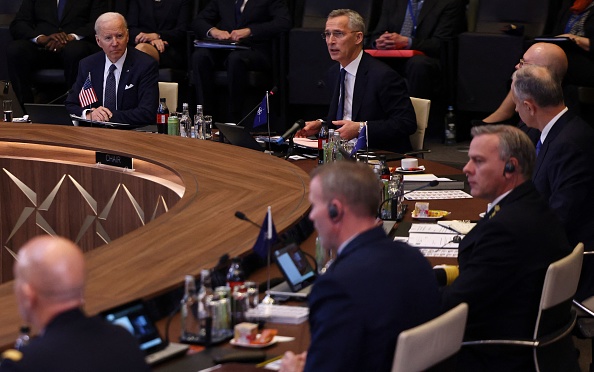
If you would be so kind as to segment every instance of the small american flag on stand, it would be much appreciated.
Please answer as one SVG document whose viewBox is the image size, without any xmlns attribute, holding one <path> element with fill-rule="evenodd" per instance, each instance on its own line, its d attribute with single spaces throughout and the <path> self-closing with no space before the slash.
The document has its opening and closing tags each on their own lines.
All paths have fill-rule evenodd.
<svg viewBox="0 0 594 372">
<path fill-rule="evenodd" d="M 94 103 L 98 101 L 97 97 L 94 90 L 91 81 L 90 72 L 79 94 L 79 100 L 82 107 L 89 106 Z"/>
</svg>

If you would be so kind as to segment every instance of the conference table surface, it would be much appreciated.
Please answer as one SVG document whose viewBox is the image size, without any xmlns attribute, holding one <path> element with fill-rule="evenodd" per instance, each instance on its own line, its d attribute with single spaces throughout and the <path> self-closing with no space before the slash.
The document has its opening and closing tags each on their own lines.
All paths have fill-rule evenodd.
<svg viewBox="0 0 594 372">
<path fill-rule="evenodd" d="M 298 167 L 286 161 L 267 154 L 216 142 L 145 133 L 97 128 L 1 123 L 0 128 L 0 157 L 12 157 L 27 158 L 36 153 L 34 161 L 69 162 L 95 168 L 95 151 L 134 157 L 136 172 L 153 173 L 183 189 L 183 196 L 164 214 L 143 226 L 105 244 L 85 253 L 87 268 L 87 285 L 85 295 L 85 309 L 90 315 L 138 298 L 150 298 L 180 286 L 186 274 L 198 276 L 201 269 L 215 267 L 221 255 L 238 256 L 250 250 L 259 232 L 250 224 L 234 218 L 234 213 L 239 210 L 255 221 L 263 221 L 267 211 L 267 206 L 271 206 L 275 225 L 279 233 L 289 229 L 307 215 L 310 204 L 307 199 L 309 180 L 308 174 Z M 22 321 L 17 310 L 12 281 L 0 285 L 0 349 L 12 346 Z"/>
</svg>

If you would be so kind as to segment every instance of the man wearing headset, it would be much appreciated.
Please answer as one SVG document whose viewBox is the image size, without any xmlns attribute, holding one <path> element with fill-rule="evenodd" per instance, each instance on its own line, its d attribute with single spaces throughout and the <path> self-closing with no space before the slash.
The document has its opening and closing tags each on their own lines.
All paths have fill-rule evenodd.
<svg viewBox="0 0 594 372">
<path fill-rule="evenodd" d="M 516 127 L 505 125 L 486 125 L 471 128 L 473 137 L 470 145 L 468 162 L 464 168 L 473 197 L 481 198 L 490 203 L 490 210 L 461 241 L 458 254 L 459 274 L 452 284 L 443 290 L 443 311 L 450 309 L 463 302 L 468 303 L 469 309 L 465 340 L 504 339 L 529 339 L 533 335 L 545 273 L 551 263 L 569 254 L 571 250 L 562 227 L 536 189 L 531 180 L 535 156 L 534 146 L 527 135 Z M 459 370 L 478 371 L 533 370 L 532 349 L 504 346 L 481 346 L 463 347 L 458 358 Z M 567 345 L 569 353 L 568 358 L 560 358 L 556 362 L 571 362 L 572 350 L 570 338 Z M 552 370 L 576 370 L 557 366 Z"/>
<path fill-rule="evenodd" d="M 314 223 L 324 248 L 333 250 L 337 258 L 323 275 L 317 279 L 309 297 L 311 342 L 308 352 L 298 355 L 288 352 L 284 357 L 282 371 L 301 371 L 305 362 L 305 371 L 390 371 L 397 338 L 400 332 L 425 322 L 436 316 L 439 305 L 439 298 L 436 281 L 428 262 L 417 249 L 388 238 L 383 229 L 376 221 L 377 211 L 380 204 L 380 183 L 370 168 L 362 163 L 341 161 L 318 167 L 312 175 L 309 198 L 312 205 L 309 217 Z"/>
</svg>

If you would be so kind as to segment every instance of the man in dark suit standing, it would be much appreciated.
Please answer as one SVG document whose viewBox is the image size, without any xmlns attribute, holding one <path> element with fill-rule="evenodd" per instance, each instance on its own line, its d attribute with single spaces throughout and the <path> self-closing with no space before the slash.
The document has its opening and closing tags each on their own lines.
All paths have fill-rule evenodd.
<svg viewBox="0 0 594 372">
<path fill-rule="evenodd" d="M 410 96 L 431 99 L 434 95 L 435 87 L 441 84 L 441 71 L 440 58 L 444 48 L 444 42 L 456 38 L 458 34 L 466 30 L 465 2 L 461 0 L 395 0 L 393 1 L 384 1 L 380 19 L 371 38 L 373 48 L 382 49 L 406 49 L 417 50 L 426 54 L 395 60 L 395 68 L 407 79 Z"/>
<path fill-rule="evenodd" d="M 315 282 L 309 298 L 311 342 L 307 354 L 294 355 L 291 351 L 283 359 L 284 370 L 297 371 L 305 361 L 305 371 L 390 371 L 392 364 L 397 338 L 400 332 L 425 322 L 436 316 L 439 299 L 436 281 L 428 262 L 417 249 L 387 237 L 382 227 L 378 225 L 376 218 L 379 205 L 381 187 L 377 177 L 366 164 L 342 161 L 328 164 L 314 170 L 311 177 L 309 200 L 312 205 L 309 217 L 314 223 L 324 248 L 332 250 L 337 258 Z"/>
<path fill-rule="evenodd" d="M 289 30 L 291 26 L 291 21 L 288 9 L 283 0 L 212 0 L 198 15 L 193 24 L 193 28 L 198 39 L 212 39 L 233 41 L 250 48 L 229 51 L 204 48 L 195 48 L 192 58 L 192 65 L 196 87 L 197 104 L 203 104 L 205 112 L 213 111 L 214 107 L 215 88 L 214 83 L 214 72 L 223 65 L 227 71 L 230 115 L 228 119 L 237 122 L 242 118 L 242 107 L 247 85 L 247 72 L 251 70 L 262 71 L 272 70 L 272 39 L 281 33 Z"/>
<path fill-rule="evenodd" d="M 458 254 L 459 276 L 443 292 L 444 311 L 464 302 L 470 307 L 464 340 L 505 339 L 530 339 L 533 334 L 545 275 L 549 264 L 569 254 L 571 250 L 562 227 L 530 180 L 534 164 L 534 147 L 528 136 L 519 129 L 508 125 L 486 125 L 472 128 L 473 139 L 470 145 L 468 162 L 464 168 L 473 197 L 485 199 L 491 205 L 486 215 L 461 241 Z M 460 371 L 493 371 L 534 370 L 532 349 L 506 346 L 482 346 L 464 347 L 458 357 Z M 559 362 L 571 361 L 573 350 L 569 344 L 567 358 L 559 358 Z M 552 366 L 551 370 L 571 370 Z"/>
<path fill-rule="evenodd" d="M 340 63 L 332 68 L 331 75 L 335 79 L 332 83 L 335 89 L 330 105 L 327 120 L 337 127 L 342 139 L 349 140 L 357 138 L 362 130 L 366 130 L 369 147 L 402 153 L 412 150 L 409 138 L 417 129 L 415 112 L 409 97 L 404 80 L 391 68 L 363 52 L 363 39 L 365 31 L 365 25 L 361 16 L 353 10 L 341 9 L 330 12 L 323 35 L 331 58 Z M 309 121 L 297 136 L 309 136 L 318 133 L 322 125 L 321 121 Z"/>
<path fill-rule="evenodd" d="M 20 350 L 9 350 L 2 355 L 3 359 L 0 365 L 0 372 L 17 371 L 61 371 L 65 372 L 82 371 L 93 372 L 116 371 L 143 372 L 150 370 L 144 359 L 144 353 L 140 350 L 137 340 L 124 328 L 110 324 L 100 317 L 87 317 L 82 309 L 84 302 L 85 270 L 84 257 L 81 249 L 72 242 L 63 238 L 46 235 L 31 239 L 18 252 L 18 258 L 14 265 L 15 283 L 14 288 L 20 314 L 24 322 L 33 326 L 38 336 Z"/>
<path fill-rule="evenodd" d="M 533 180 L 540 193 L 560 220 L 572 245 L 583 242 L 587 251 L 594 251 L 594 216 L 591 212 L 594 208 L 594 130 L 584 121 L 569 111 L 564 103 L 562 89 L 558 80 L 550 70 L 544 67 L 528 65 L 514 72 L 512 84 L 512 97 L 521 119 L 530 127 L 541 131 L 540 139 L 537 145 L 537 157 Z M 594 295 L 594 263 L 587 254 L 582 267 L 582 274 L 576 298 L 581 299 Z"/>
<path fill-rule="evenodd" d="M 105 13 L 97 19 L 95 27 L 97 44 L 104 50 L 81 60 L 77 80 L 70 91 L 65 103 L 69 113 L 94 121 L 124 123 L 134 125 L 148 125 L 154 123 L 158 104 L 159 93 L 158 88 L 158 64 L 152 57 L 134 48 L 127 48 L 129 35 L 124 17 L 118 13 Z M 89 79 L 97 98 L 96 102 L 82 107 L 79 97 L 81 90 Z"/>
<path fill-rule="evenodd" d="M 67 87 L 71 87 L 76 78 L 78 65 L 81 59 L 97 51 L 97 47 L 93 41 L 93 24 L 97 17 L 107 10 L 106 0 L 24 0 L 15 18 L 9 27 L 14 41 L 9 44 L 7 51 L 7 55 L 9 75 L 18 99 L 21 103 L 33 102 L 32 81 L 32 75 L 34 71 L 43 68 L 63 68 Z"/>
</svg>

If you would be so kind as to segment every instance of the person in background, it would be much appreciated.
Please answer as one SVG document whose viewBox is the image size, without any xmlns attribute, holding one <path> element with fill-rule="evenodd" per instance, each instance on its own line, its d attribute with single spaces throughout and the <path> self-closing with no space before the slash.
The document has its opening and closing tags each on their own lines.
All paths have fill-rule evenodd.
<svg viewBox="0 0 594 372">
<path fill-rule="evenodd" d="M 548 43 L 536 43 L 527 49 L 523 56 L 515 67 L 516 70 L 526 65 L 535 65 L 547 67 L 554 73 L 557 79 L 562 82 L 566 74 L 568 64 L 566 55 L 562 48 L 554 44 Z M 515 119 L 517 122 L 515 107 L 510 90 L 500 105 L 497 110 L 484 119 L 481 124 L 493 124 L 506 123 L 511 124 Z M 536 129 L 527 127 L 522 121 L 518 126 L 528 134 L 535 145 L 540 135 L 540 131 Z"/>
<path fill-rule="evenodd" d="M 94 121 L 124 123 L 139 126 L 153 124 L 158 106 L 159 95 L 158 84 L 158 63 L 148 55 L 134 48 L 127 48 L 129 36 L 126 22 L 123 16 L 118 13 L 109 12 L 101 15 L 97 20 L 95 26 L 97 44 L 104 50 L 81 60 L 77 79 L 70 92 L 65 103 L 69 113 Z M 83 89 L 88 92 L 90 87 L 96 96 L 94 102 L 82 104 L 80 94 Z"/>
<path fill-rule="evenodd" d="M 135 338 L 123 328 L 108 323 L 98 316 L 87 317 L 82 309 L 84 303 L 85 271 L 84 257 L 81 249 L 72 242 L 62 237 L 40 236 L 28 241 L 19 251 L 14 267 L 14 289 L 20 314 L 24 322 L 33 326 L 38 331 L 38 336 L 32 339 L 28 345 L 19 350 L 10 350 L 3 353 L 0 368 L 1 372 L 18 371 L 52 371 L 71 372 L 78 371 L 95 372 L 115 371 L 142 372 L 150 370 Z"/>
<path fill-rule="evenodd" d="M 397 337 L 400 332 L 426 322 L 436 316 L 439 305 L 439 297 L 436 280 L 428 261 L 417 249 L 389 238 L 376 220 L 380 199 L 380 182 L 372 170 L 363 163 L 340 161 L 318 167 L 311 175 L 309 199 L 312 206 L 309 217 L 313 221 L 324 248 L 332 250 L 336 259 L 322 276 L 317 279 L 308 298 L 311 341 L 308 352 L 297 355 L 289 351 L 283 358 L 281 371 L 325 371 L 391 371 Z"/>
<path fill-rule="evenodd" d="M 594 206 L 594 169 L 592 165 L 594 161 L 594 130 L 583 120 L 568 110 L 563 101 L 563 93 L 558 81 L 549 69 L 539 66 L 527 66 L 514 72 L 512 84 L 512 97 L 520 117 L 529 127 L 538 129 L 541 133 L 536 148 L 537 155 L 535 170 L 532 178 L 537 189 L 555 213 L 564 228 L 571 246 L 583 241 L 586 251 L 594 251 L 594 215 L 590 212 Z M 585 255 L 582 267 L 582 272 L 576 298 L 581 300 L 594 294 L 594 263 L 589 255 Z"/>
<path fill-rule="evenodd" d="M 462 240 L 458 250 L 459 276 L 448 286 L 443 289 L 442 296 L 443 312 L 448 310 L 463 302 L 468 304 L 469 309 L 464 341 L 501 339 L 510 340 L 529 339 L 533 337 L 544 279 L 548 266 L 571 252 L 563 227 L 538 192 L 531 179 L 535 158 L 534 147 L 527 135 L 517 128 L 507 125 L 486 125 L 473 127 L 471 131 L 473 136 L 468 154 L 469 160 L 463 170 L 467 177 L 472 196 L 483 199 L 491 205 L 486 214 Z M 464 346 L 458 354 L 458 371 L 523 371 L 534 370 L 533 349 L 504 345 L 479 345 L 475 346 Z M 551 370 L 576 371 L 577 359 L 569 337 L 562 345 L 564 353 L 559 354 L 558 365 L 549 365 Z"/>
<path fill-rule="evenodd" d="M 187 30 L 191 17 L 191 11 L 190 0 L 175 0 L 165 1 L 143 0 L 131 0 L 126 18 L 128 23 L 130 35 L 130 45 L 152 56 L 159 62 L 160 67 L 183 69 L 187 66 L 186 57 Z"/>
<path fill-rule="evenodd" d="M 380 20 L 371 36 L 372 43 L 371 47 L 383 50 L 417 50 L 424 53 L 410 58 L 393 58 L 394 65 L 398 72 L 406 79 L 410 96 L 421 98 L 431 99 L 435 96 L 436 88 L 442 84 L 442 68 L 440 60 L 446 42 L 453 40 L 462 32 L 466 31 L 465 2 L 461 0 L 394 0 L 383 2 Z"/>
<path fill-rule="evenodd" d="M 272 49 L 273 39 L 277 36 L 291 28 L 291 19 L 286 3 L 282 0 L 211 0 L 208 4 L 197 16 L 192 25 L 197 39 L 213 39 L 231 42 L 237 42 L 248 49 L 227 50 L 204 48 L 195 48 L 192 57 L 192 66 L 196 88 L 196 95 L 197 103 L 203 105 L 205 112 L 213 112 L 215 99 L 214 72 L 222 67 L 227 70 L 228 86 L 228 92 L 229 120 L 237 123 L 242 117 L 242 108 L 246 93 L 248 81 L 248 71 L 270 71 L 272 67 Z"/>
<path fill-rule="evenodd" d="M 21 104 L 34 102 L 34 98 L 32 88 L 33 84 L 32 77 L 35 71 L 44 68 L 64 68 L 64 75 L 67 88 L 71 87 L 77 76 L 78 65 L 81 59 L 94 53 L 99 50 L 93 40 L 93 24 L 99 15 L 107 10 L 106 0 L 23 0 L 20 8 L 10 26 L 10 30 L 13 40 L 7 47 L 7 59 L 9 76 L 14 88 L 15 93 Z"/>
<path fill-rule="evenodd" d="M 323 35 L 331 58 L 339 63 L 331 68 L 330 74 L 335 80 L 329 83 L 335 88 L 326 120 L 331 121 L 343 140 L 357 139 L 362 130 L 366 130 L 369 147 L 390 151 L 404 153 L 412 150 L 409 138 L 416 130 L 417 126 L 415 112 L 409 97 L 404 79 L 394 70 L 363 51 L 363 39 L 365 32 L 365 24 L 361 15 L 351 9 L 340 9 L 330 12 Z M 305 127 L 296 134 L 299 138 L 317 134 L 322 126 L 322 121 L 307 121 Z"/>
</svg>

